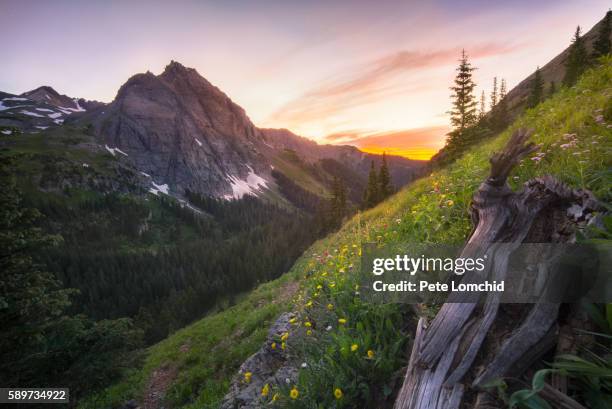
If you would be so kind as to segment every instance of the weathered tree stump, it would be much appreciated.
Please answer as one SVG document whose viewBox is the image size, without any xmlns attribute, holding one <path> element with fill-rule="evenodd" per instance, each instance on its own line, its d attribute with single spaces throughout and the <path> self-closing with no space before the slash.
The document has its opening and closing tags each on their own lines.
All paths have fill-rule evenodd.
<svg viewBox="0 0 612 409">
<path fill-rule="evenodd" d="M 489 293 L 483 301 L 478 295 L 468 301 L 454 302 L 451 296 L 428 326 L 423 318 L 419 322 L 411 356 L 402 388 L 395 402 L 395 409 L 452 409 L 461 407 L 488 408 L 498 407 L 494 397 L 482 390 L 483 385 L 500 377 L 518 376 L 555 345 L 558 334 L 557 323 L 559 304 L 539 303 L 532 306 L 524 305 L 508 306 L 523 312 L 518 319 L 506 320 L 504 329 L 498 328 L 500 311 L 500 293 Z M 579 207 L 582 220 L 600 207 L 589 191 L 571 189 L 548 175 L 525 183 L 523 191 L 515 192 L 506 183 L 509 173 L 523 158 L 538 149 L 533 143 L 526 143 L 531 131 L 519 130 L 513 134 L 505 148 L 490 159 L 491 167 L 490 175 L 480 186 L 473 199 L 471 214 L 474 227 L 460 257 L 489 257 L 491 268 L 486 273 L 495 280 L 503 280 L 506 276 L 510 256 L 523 242 L 540 243 L 559 243 L 572 241 L 575 224 L 580 221 L 567 209 Z M 464 280 L 478 281 L 479 277 L 466 276 Z M 512 327 L 508 335 L 508 324 Z M 477 393 L 466 393 L 467 389 Z"/>
</svg>

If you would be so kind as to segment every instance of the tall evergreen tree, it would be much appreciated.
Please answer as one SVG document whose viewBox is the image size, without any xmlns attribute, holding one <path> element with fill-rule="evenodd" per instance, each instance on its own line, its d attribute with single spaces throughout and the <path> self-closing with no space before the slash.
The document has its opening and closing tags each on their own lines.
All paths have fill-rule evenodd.
<svg viewBox="0 0 612 409">
<path fill-rule="evenodd" d="M 493 77 L 493 88 L 490 96 L 491 100 L 490 104 L 492 109 L 497 105 L 498 101 L 498 86 L 497 77 Z"/>
<path fill-rule="evenodd" d="M 605 16 L 599 29 L 597 37 L 593 44 L 593 57 L 596 58 L 609 54 L 612 50 L 612 46 L 611 42 L 610 37 L 612 33 L 612 11 L 608 11 Z"/>
<path fill-rule="evenodd" d="M 483 90 L 481 94 L 480 103 L 480 107 L 478 117 L 479 120 L 481 120 L 485 117 L 486 111 L 486 102 L 485 91 Z"/>
<path fill-rule="evenodd" d="M 378 180 L 378 176 L 375 168 L 374 161 L 372 161 L 368 179 L 368 183 L 365 190 L 364 195 L 364 208 L 370 208 L 374 206 L 378 203 L 379 193 L 378 188 L 379 184 Z"/>
<path fill-rule="evenodd" d="M 528 98 L 527 105 L 530 109 L 536 106 L 543 100 L 543 88 L 544 86 L 539 66 L 537 68 L 533 77 L 530 87 L 531 87 L 530 94 Z"/>
<path fill-rule="evenodd" d="M 7 374 L 24 371 L 31 362 L 31 357 L 45 353 L 47 330 L 61 321 L 61 314 L 70 304 L 68 291 L 61 289 L 60 284 L 53 275 L 41 269 L 32 258 L 32 251 L 43 246 L 51 243 L 51 237 L 43 235 L 40 230 L 34 227 L 34 223 L 41 213 L 33 209 L 24 209 L 16 189 L 15 182 L 2 168 L 0 178 L 3 187 L 0 191 L 0 267 L 2 273 L 0 280 L 0 320 L 2 327 L 0 338 L 0 369 Z"/>
<path fill-rule="evenodd" d="M 568 57 L 565 64 L 565 75 L 563 81 L 564 85 L 569 86 L 573 86 L 577 81 L 580 76 L 586 69 L 588 65 L 588 56 L 583 37 L 581 35 L 581 29 L 579 25 L 575 32 L 570 48 Z"/>
<path fill-rule="evenodd" d="M 390 196 L 394 192 L 391 183 L 391 179 L 388 167 L 385 153 L 383 153 L 382 161 L 378 177 L 379 186 L 378 187 L 379 195 L 379 199 L 383 200 Z"/>
<path fill-rule="evenodd" d="M 505 97 L 507 93 L 507 88 L 506 81 L 503 77 L 501 80 L 501 82 L 499 96 L 499 102 L 501 102 Z"/>
<path fill-rule="evenodd" d="M 476 85 L 473 80 L 472 73 L 475 69 L 469 61 L 464 49 L 461 56 L 460 62 L 454 82 L 454 86 L 450 88 L 453 92 L 452 97 L 451 95 L 453 108 L 450 112 L 451 118 L 451 123 L 454 128 L 448 135 L 447 142 L 447 146 L 451 151 L 459 149 L 467 143 L 465 132 L 468 128 L 475 124 L 477 117 L 477 107 L 478 103 L 474 95 L 474 89 Z"/>
</svg>

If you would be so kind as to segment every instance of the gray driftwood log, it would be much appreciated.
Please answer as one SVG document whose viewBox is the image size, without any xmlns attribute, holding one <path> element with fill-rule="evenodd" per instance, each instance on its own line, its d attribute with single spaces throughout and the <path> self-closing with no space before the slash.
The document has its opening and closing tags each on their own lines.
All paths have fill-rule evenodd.
<svg viewBox="0 0 612 409">
<path fill-rule="evenodd" d="M 483 390 L 482 385 L 501 377 L 518 376 L 555 345 L 558 334 L 557 323 L 559 304 L 543 303 L 532 305 L 500 306 L 500 293 L 489 293 L 483 301 L 476 297 L 468 302 L 454 303 L 447 300 L 430 324 L 422 318 L 419 322 L 405 379 L 395 403 L 394 409 L 450 409 L 465 407 L 484 409 L 499 407 L 494 398 Z M 510 254 L 522 243 L 561 243 L 573 240 L 576 223 L 586 222 L 600 206 L 589 191 L 571 189 L 548 175 L 528 181 L 522 191 L 514 192 L 506 182 L 511 170 L 524 158 L 539 147 L 527 142 L 531 131 L 519 130 L 513 134 L 505 148 L 492 156 L 490 174 L 474 195 L 471 210 L 473 229 L 460 257 L 479 257 L 486 254 L 491 261 L 488 276 L 502 281 L 507 273 Z"/>
</svg>

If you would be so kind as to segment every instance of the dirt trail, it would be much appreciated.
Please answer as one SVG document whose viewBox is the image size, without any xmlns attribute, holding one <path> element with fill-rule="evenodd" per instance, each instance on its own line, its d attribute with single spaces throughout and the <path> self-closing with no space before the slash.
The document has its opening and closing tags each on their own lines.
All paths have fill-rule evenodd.
<svg viewBox="0 0 612 409">
<path fill-rule="evenodd" d="M 146 409 L 161 409 L 166 392 L 169 386 L 176 377 L 178 373 L 177 367 L 169 365 L 167 366 L 156 369 L 151 376 L 145 392 L 143 408 Z"/>
</svg>

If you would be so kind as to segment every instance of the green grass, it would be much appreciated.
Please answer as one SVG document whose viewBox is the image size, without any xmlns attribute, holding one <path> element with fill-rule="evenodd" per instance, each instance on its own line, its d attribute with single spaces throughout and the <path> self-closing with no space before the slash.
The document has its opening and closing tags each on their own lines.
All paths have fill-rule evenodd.
<svg viewBox="0 0 612 409">
<path fill-rule="evenodd" d="M 308 408 L 359 407 L 377 406 L 387 399 L 394 386 L 394 376 L 404 363 L 409 344 L 412 319 L 406 306 L 363 304 L 355 291 L 356 275 L 351 273 L 359 268 L 360 244 L 377 241 L 380 245 L 397 242 L 462 243 L 471 229 L 468 209 L 473 194 L 488 172 L 488 157 L 503 146 L 512 132 L 521 127 L 534 128 L 533 141 L 542 145 L 539 151 L 542 160 L 525 159 L 511 174 L 509 181 L 514 189 L 532 177 L 551 174 L 572 186 L 590 189 L 602 201 L 609 204 L 611 197 L 610 151 L 612 147 L 612 129 L 596 121 L 599 110 L 608 108 L 612 94 L 612 59 L 607 59 L 602 66 L 585 74 L 576 88 L 560 90 L 554 97 L 527 112 L 502 134 L 477 146 L 454 163 L 414 183 L 375 208 L 356 216 L 345 224 L 340 231 L 314 244 L 296 263 L 289 273 L 277 280 L 263 285 L 233 307 L 209 316 L 177 333 L 146 351 L 142 369 L 135 369 L 117 384 L 82 403 L 83 408 L 116 407 L 129 398 L 140 398 L 151 374 L 155 369 L 174 364 L 180 373 L 169 389 L 168 401 L 172 407 L 205 408 L 217 407 L 240 363 L 259 348 L 269 325 L 280 312 L 294 309 L 300 317 L 287 342 L 309 366 L 301 370 L 298 385 L 273 386 L 269 398 L 278 393 L 277 405 Z M 285 298 L 279 302 L 283 287 L 298 279 L 301 288 L 292 301 Z M 294 387 L 300 392 L 297 399 L 288 398 L 289 390 Z M 191 345 L 188 352 L 180 353 L 183 344 Z M 343 392 L 339 400 L 333 395 L 337 388 Z"/>
<path fill-rule="evenodd" d="M 178 331 L 170 337 L 148 349 L 142 368 L 129 371 L 121 382 L 81 403 L 80 407 L 87 408 L 116 407 L 131 398 L 141 399 L 151 374 L 157 369 L 172 366 L 179 369 L 178 376 L 166 394 L 170 404 L 193 408 L 214 408 L 226 392 L 230 380 L 241 363 L 260 346 L 267 334 L 268 327 L 280 313 L 292 308 L 291 296 L 296 286 L 297 274 L 287 274 L 282 277 L 269 283 L 264 284 L 240 300 L 236 305 L 230 306 Z"/>
<path fill-rule="evenodd" d="M 273 166 L 280 171 L 305 190 L 323 197 L 330 197 L 331 194 L 322 182 L 313 176 L 313 172 L 320 171 L 313 166 L 305 163 L 291 151 L 285 151 L 273 158 L 272 159 Z"/>
<path fill-rule="evenodd" d="M 95 173 L 102 176 L 114 176 L 116 160 L 112 155 L 99 147 L 92 136 L 86 134 L 83 129 L 68 125 L 32 134 L 21 134 L 1 137 L 2 147 L 0 151 L 0 159 L 14 158 L 15 172 L 27 178 L 36 177 L 45 173 L 51 173 L 58 174 L 62 173 L 75 174 Z M 87 168 L 82 165 L 87 164 Z"/>
</svg>

